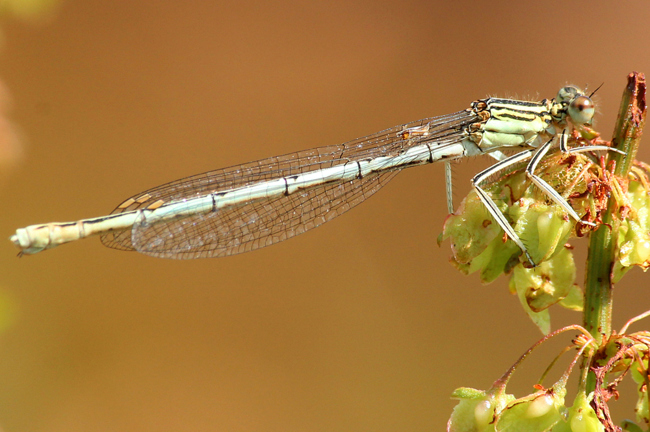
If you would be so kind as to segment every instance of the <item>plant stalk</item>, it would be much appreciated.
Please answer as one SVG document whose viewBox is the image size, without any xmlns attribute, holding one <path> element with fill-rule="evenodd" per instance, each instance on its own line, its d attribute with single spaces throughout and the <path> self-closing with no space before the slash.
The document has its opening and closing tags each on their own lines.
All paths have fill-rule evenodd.
<svg viewBox="0 0 650 432">
<path fill-rule="evenodd" d="M 584 326 L 597 341 L 601 342 L 609 337 L 612 331 L 613 275 L 614 264 L 617 257 L 617 239 L 620 223 L 619 211 L 616 200 L 610 197 L 607 209 L 602 216 L 602 223 L 596 231 L 591 234 L 588 253 L 585 285 Z M 612 140 L 612 146 L 624 152 L 624 154 L 610 152 L 608 168 L 615 164 L 613 175 L 626 187 L 629 171 L 636 156 L 646 115 L 646 84 L 644 74 L 634 72 L 628 75 L 628 83 L 624 91 Z M 589 391 L 593 390 L 595 385 L 595 377 L 590 373 L 587 385 Z"/>
<path fill-rule="evenodd" d="M 602 218 L 602 223 L 598 230 L 591 235 L 588 253 L 585 286 L 584 326 L 598 342 L 609 336 L 611 332 L 613 293 L 612 272 L 616 257 L 617 235 L 620 222 L 616 200 L 610 198 L 607 209 Z M 612 145 L 626 154 L 610 153 L 610 158 L 615 164 L 614 174 L 620 180 L 627 181 L 628 174 L 636 155 L 640 141 L 646 112 L 645 98 L 646 88 L 645 78 L 643 74 L 633 72 L 628 77 L 628 83 L 624 91 L 612 140 Z"/>
</svg>

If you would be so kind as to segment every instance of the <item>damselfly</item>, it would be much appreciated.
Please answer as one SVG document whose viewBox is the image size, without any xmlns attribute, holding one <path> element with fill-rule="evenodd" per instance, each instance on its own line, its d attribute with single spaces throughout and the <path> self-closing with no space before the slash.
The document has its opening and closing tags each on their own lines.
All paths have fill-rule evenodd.
<svg viewBox="0 0 650 432">
<path fill-rule="evenodd" d="M 570 153 L 597 150 L 613 150 L 604 145 L 567 148 L 567 132 L 575 128 L 581 130 L 588 127 L 594 115 L 594 103 L 578 87 L 566 86 L 559 91 L 556 98 L 534 102 L 495 98 L 478 99 L 463 111 L 404 124 L 344 144 L 317 148 L 270 158 L 192 176 L 159 186 L 136 195 L 121 203 L 110 215 L 73 222 L 33 225 L 17 230 L 10 240 L 25 254 L 31 254 L 92 235 L 100 235 L 104 245 L 121 250 L 133 250 L 156 257 L 183 259 L 226 256 L 250 251 L 282 241 L 316 227 L 347 211 L 372 195 L 404 168 L 424 164 L 486 154 L 500 161 L 471 179 L 483 203 L 499 225 L 520 248 L 529 262 L 534 265 L 524 245 L 493 201 L 481 186 L 491 175 L 530 158 L 526 174 L 572 217 L 580 222 L 580 217 L 558 193 L 534 173 L 537 164 L 556 140 L 562 151 Z M 500 150 L 521 150 L 508 158 Z"/>
</svg>

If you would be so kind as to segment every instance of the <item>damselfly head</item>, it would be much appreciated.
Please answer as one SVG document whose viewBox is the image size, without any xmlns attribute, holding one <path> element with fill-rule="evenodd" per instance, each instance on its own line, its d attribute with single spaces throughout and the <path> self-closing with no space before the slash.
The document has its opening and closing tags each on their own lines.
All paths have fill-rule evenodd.
<svg viewBox="0 0 650 432">
<path fill-rule="evenodd" d="M 555 105 L 552 110 L 552 115 L 562 122 L 568 116 L 574 124 L 579 125 L 591 124 L 595 111 L 595 107 L 593 101 L 579 88 L 575 86 L 565 86 L 559 90 L 555 101 Z"/>
</svg>

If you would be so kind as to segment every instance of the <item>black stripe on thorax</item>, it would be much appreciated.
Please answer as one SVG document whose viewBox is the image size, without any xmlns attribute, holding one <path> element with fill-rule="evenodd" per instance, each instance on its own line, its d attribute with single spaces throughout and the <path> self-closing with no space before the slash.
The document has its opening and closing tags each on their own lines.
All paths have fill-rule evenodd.
<svg viewBox="0 0 650 432">
<path fill-rule="evenodd" d="M 513 108 L 509 106 L 504 106 L 498 105 L 496 106 L 491 106 L 487 109 L 492 113 L 497 113 L 501 111 L 505 111 L 518 113 L 523 114 L 532 114 L 541 116 L 542 115 L 551 115 L 547 110 L 540 111 L 531 109 L 530 110 L 524 109 Z M 540 108 L 539 106 L 535 108 Z"/>
<path fill-rule="evenodd" d="M 533 121 L 536 117 L 542 119 L 546 123 L 550 123 L 552 118 L 548 115 L 544 115 L 537 113 L 533 113 L 529 112 L 523 113 L 525 115 L 518 115 L 512 111 L 505 112 L 493 113 L 493 118 L 500 119 L 510 119 L 520 121 Z"/>
<path fill-rule="evenodd" d="M 498 104 L 515 105 L 525 107 L 540 107 L 545 105 L 540 102 L 525 101 L 521 101 L 508 99 L 493 98 L 489 98 L 486 102 L 488 105 L 493 104 Z"/>
</svg>

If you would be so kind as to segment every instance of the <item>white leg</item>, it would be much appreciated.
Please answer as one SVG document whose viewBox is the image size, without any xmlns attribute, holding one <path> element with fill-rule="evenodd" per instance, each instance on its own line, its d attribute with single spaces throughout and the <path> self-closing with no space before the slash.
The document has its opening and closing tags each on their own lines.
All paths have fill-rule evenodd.
<svg viewBox="0 0 650 432">
<path fill-rule="evenodd" d="M 577 221 L 586 225 L 597 226 L 594 223 L 581 220 L 580 216 L 575 212 L 567 201 L 546 182 L 538 176 L 534 174 L 536 167 L 546 154 L 552 144 L 553 138 L 539 148 L 539 149 L 532 158 L 526 169 L 527 176 L 557 204 L 561 207 L 572 217 Z M 574 153 L 592 151 L 615 151 L 621 153 L 621 151 L 607 146 L 584 146 L 571 149 L 567 148 L 567 135 L 565 129 L 560 136 L 560 148 L 562 152 L 567 154 Z"/>
<path fill-rule="evenodd" d="M 476 175 L 472 180 L 472 184 L 476 190 L 480 199 L 500 227 L 505 231 L 508 236 L 522 251 L 531 265 L 536 266 L 525 246 L 507 220 L 487 193 L 479 186 L 483 181 L 501 170 L 530 158 L 533 154 L 533 150 L 526 150 L 507 158 L 497 163 Z"/>
<path fill-rule="evenodd" d="M 445 167 L 445 174 L 446 194 L 448 210 L 448 213 L 451 214 L 454 212 L 453 198 L 452 175 L 451 163 L 446 161 L 444 165 Z"/>
<path fill-rule="evenodd" d="M 454 213 L 455 209 L 453 202 L 453 185 L 452 187 L 453 175 L 451 166 L 451 162 L 445 162 L 445 173 L 446 195 L 447 200 L 448 212 L 450 214 Z M 497 150 L 487 153 L 487 155 L 493 158 L 497 161 L 502 161 L 508 158 L 507 155 L 500 151 Z"/>
<path fill-rule="evenodd" d="M 556 203 L 561 207 L 572 217 L 583 224 L 595 226 L 593 222 L 582 221 L 580 217 L 572 208 L 567 201 L 546 182 L 534 173 L 539 163 L 544 157 L 552 145 L 554 139 L 550 139 L 536 151 L 532 150 L 526 150 L 501 160 L 497 163 L 478 174 L 471 181 L 482 202 L 498 224 L 506 233 L 511 240 L 521 249 L 532 266 L 536 266 L 525 246 L 507 220 L 490 197 L 479 185 L 485 180 L 499 171 L 530 158 L 532 158 L 526 168 L 527 176 Z M 568 149 L 566 130 L 560 136 L 560 150 L 566 154 L 591 151 L 612 151 L 623 153 L 619 150 L 606 146 L 586 146 Z M 501 159 L 503 154 L 499 154 L 494 158 Z"/>
<path fill-rule="evenodd" d="M 526 169 L 527 176 L 549 197 L 566 212 L 577 221 L 587 225 L 595 226 L 593 222 L 582 221 L 580 217 L 563 197 L 545 181 L 538 176 L 534 174 L 534 171 L 541 160 L 546 154 L 550 148 L 553 142 L 553 138 L 543 145 L 539 149 L 532 158 Z M 560 148 L 566 148 L 566 143 L 562 143 L 565 133 L 563 132 L 560 139 Z"/>
<path fill-rule="evenodd" d="M 611 151 L 616 152 L 621 154 L 625 154 L 625 152 L 611 147 L 599 145 L 589 146 L 583 146 L 570 149 L 567 147 L 567 143 L 566 128 L 560 136 L 560 148 L 563 153 L 569 153 L 567 154 L 575 153 L 593 151 Z"/>
</svg>

